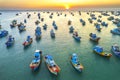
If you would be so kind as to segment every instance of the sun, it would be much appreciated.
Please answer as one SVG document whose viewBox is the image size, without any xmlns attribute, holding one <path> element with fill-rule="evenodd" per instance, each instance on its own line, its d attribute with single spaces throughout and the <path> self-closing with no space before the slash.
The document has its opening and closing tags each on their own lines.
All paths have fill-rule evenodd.
<svg viewBox="0 0 120 80">
<path fill-rule="evenodd" d="M 66 4 L 65 6 L 65 10 L 66 8 L 67 10 L 71 7 L 70 6 Z"/>
</svg>

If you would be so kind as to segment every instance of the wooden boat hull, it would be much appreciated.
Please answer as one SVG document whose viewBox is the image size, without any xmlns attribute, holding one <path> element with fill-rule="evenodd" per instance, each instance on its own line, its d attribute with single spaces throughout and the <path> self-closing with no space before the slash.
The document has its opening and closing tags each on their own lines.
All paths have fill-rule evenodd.
<svg viewBox="0 0 120 80">
<path fill-rule="evenodd" d="M 90 37 L 90 41 L 91 40 L 95 42 L 99 42 L 100 38 L 101 37 L 98 37 L 94 39 Z"/>
<path fill-rule="evenodd" d="M 111 57 L 113 55 L 111 54 L 106 54 L 105 52 L 99 53 L 94 50 L 93 50 L 95 53 L 101 55 L 99 56 L 107 57 Z"/>
<path fill-rule="evenodd" d="M 30 66 L 30 68 L 34 71 L 36 71 L 38 69 L 42 62 L 42 54 L 40 54 L 40 60 L 37 64 L 33 64 L 31 61 Z"/>
<path fill-rule="evenodd" d="M 47 63 L 45 57 L 44 58 L 44 59 L 48 69 L 52 74 L 57 75 L 58 75 L 58 74 L 60 71 L 60 69 L 58 65 L 56 63 L 56 66 L 52 67 Z"/>
<path fill-rule="evenodd" d="M 30 45 L 31 45 L 31 44 L 33 41 L 32 37 L 30 41 L 31 42 L 25 43 L 26 42 L 23 43 L 24 47 L 26 47 Z"/>
<path fill-rule="evenodd" d="M 115 49 L 113 45 L 111 49 L 114 54 L 118 57 L 120 57 L 120 51 L 115 51 Z"/>
<path fill-rule="evenodd" d="M 83 65 L 79 63 L 81 65 L 74 64 L 71 59 L 73 57 L 70 57 L 70 61 L 72 65 L 74 68 L 75 69 L 79 72 L 82 72 L 83 68 Z"/>
</svg>

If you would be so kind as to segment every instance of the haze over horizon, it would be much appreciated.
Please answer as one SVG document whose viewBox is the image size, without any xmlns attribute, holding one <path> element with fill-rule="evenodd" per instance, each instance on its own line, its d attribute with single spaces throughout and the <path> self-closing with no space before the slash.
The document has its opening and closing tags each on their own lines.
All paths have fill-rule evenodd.
<svg viewBox="0 0 120 80">
<path fill-rule="evenodd" d="M 77 8 L 81 8 L 86 7 L 84 8 L 95 7 L 93 8 L 98 7 L 120 7 L 120 0 L 113 0 L 115 1 L 111 0 L 0 0 L 0 9 L 68 9 Z"/>
</svg>

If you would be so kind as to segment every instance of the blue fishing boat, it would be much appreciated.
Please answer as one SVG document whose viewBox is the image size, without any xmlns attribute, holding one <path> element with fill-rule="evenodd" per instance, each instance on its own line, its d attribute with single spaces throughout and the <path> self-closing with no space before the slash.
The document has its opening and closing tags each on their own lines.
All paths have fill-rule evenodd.
<svg viewBox="0 0 120 80">
<path fill-rule="evenodd" d="M 6 43 L 5 43 L 7 47 L 11 47 L 13 45 L 15 41 L 14 37 L 13 37 L 10 35 Z"/>
<path fill-rule="evenodd" d="M 58 28 L 54 20 L 52 24 L 54 28 L 55 29 L 57 30 Z"/>
<path fill-rule="evenodd" d="M 58 75 L 59 71 L 60 73 L 60 68 L 55 62 L 52 56 L 50 55 L 46 55 L 44 58 L 46 64 L 48 69 L 52 74 L 57 75 Z"/>
<path fill-rule="evenodd" d="M 13 28 L 17 26 L 17 20 L 13 20 L 12 23 L 11 25 L 10 23 L 10 27 Z"/>
<path fill-rule="evenodd" d="M 42 28 L 38 27 L 35 29 L 35 33 L 36 39 L 40 39 L 42 35 L 41 29 Z"/>
<path fill-rule="evenodd" d="M 96 34 L 90 33 L 89 36 L 90 36 L 90 40 L 97 42 L 100 40 L 100 37 L 97 37 Z"/>
<path fill-rule="evenodd" d="M 116 44 L 114 44 L 111 49 L 112 49 L 112 51 L 116 56 L 120 57 L 120 49 L 118 45 Z"/>
<path fill-rule="evenodd" d="M 46 30 L 48 25 L 46 24 L 44 24 L 43 27 L 44 30 Z"/>
<path fill-rule="evenodd" d="M 4 37 L 8 35 L 8 31 L 7 30 L 3 30 L 1 31 L 0 32 L 0 38 Z"/>
<path fill-rule="evenodd" d="M 78 41 L 80 41 L 81 37 L 77 35 L 79 34 L 76 32 L 73 33 L 73 38 Z"/>
<path fill-rule="evenodd" d="M 39 67 L 42 62 L 42 51 L 38 50 L 36 50 L 34 54 L 34 58 L 30 64 L 30 68 L 34 71 L 36 71 Z"/>
<path fill-rule="evenodd" d="M 72 65 L 77 71 L 82 72 L 83 68 L 83 65 L 79 62 L 78 57 L 76 53 L 73 53 L 70 58 L 70 61 Z"/>
<path fill-rule="evenodd" d="M 37 25 L 41 22 L 38 20 L 36 20 L 35 23 Z"/>
<path fill-rule="evenodd" d="M 80 19 L 80 21 L 84 27 L 86 24 L 86 22 L 82 19 Z"/>
<path fill-rule="evenodd" d="M 110 52 L 109 54 L 104 52 L 102 47 L 100 46 L 95 46 L 93 49 L 93 50 L 95 53 L 105 57 L 111 57 L 112 55 Z"/>
<path fill-rule="evenodd" d="M 51 29 L 50 34 L 52 38 L 55 38 L 55 33 L 53 29 Z"/>
<path fill-rule="evenodd" d="M 21 24 L 18 24 L 18 28 L 20 32 L 27 30 L 24 28 L 26 27 L 23 23 L 19 23 Z"/>
<path fill-rule="evenodd" d="M 30 45 L 33 41 L 34 40 L 30 37 L 32 36 L 27 36 L 27 40 L 23 43 L 23 46 L 26 47 Z"/>
<path fill-rule="evenodd" d="M 102 26 L 106 26 L 107 28 L 108 24 L 109 23 L 104 22 L 101 23 Z"/>
<path fill-rule="evenodd" d="M 111 33 L 115 34 L 120 35 L 120 28 L 113 28 L 115 29 L 111 30 Z"/>
<path fill-rule="evenodd" d="M 27 21 L 28 20 L 24 19 L 24 23 L 27 23 Z"/>
<path fill-rule="evenodd" d="M 72 33 L 74 32 L 74 29 L 72 25 L 69 29 L 69 32 Z"/>
<path fill-rule="evenodd" d="M 99 24 L 97 24 L 96 27 L 97 30 L 100 31 L 101 31 L 102 27 L 101 29 Z"/>
</svg>

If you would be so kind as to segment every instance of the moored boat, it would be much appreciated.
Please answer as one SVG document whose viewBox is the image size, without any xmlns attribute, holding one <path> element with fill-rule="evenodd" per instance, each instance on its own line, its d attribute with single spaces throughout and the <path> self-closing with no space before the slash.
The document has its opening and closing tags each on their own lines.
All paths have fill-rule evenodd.
<svg viewBox="0 0 120 80">
<path fill-rule="evenodd" d="M 77 71 L 82 72 L 83 68 L 83 67 L 82 63 L 81 65 L 78 59 L 78 57 L 76 53 L 73 53 L 70 58 L 70 61 L 72 65 Z"/>
<path fill-rule="evenodd" d="M 30 37 L 32 36 L 27 36 L 27 40 L 23 43 L 23 46 L 26 47 L 30 45 L 33 41 L 34 40 Z"/>
<path fill-rule="evenodd" d="M 51 29 L 50 34 L 52 38 L 55 38 L 55 33 L 53 29 Z"/>
<path fill-rule="evenodd" d="M 34 58 L 30 64 L 30 67 L 33 71 L 37 70 L 42 62 L 42 51 L 38 50 L 36 50 L 34 54 Z"/>
<path fill-rule="evenodd" d="M 59 67 L 55 62 L 52 56 L 50 55 L 46 55 L 44 58 L 45 62 L 47 66 L 47 67 L 52 74 L 57 75 L 58 75 L 59 71 L 60 73 L 60 68 Z"/>
<path fill-rule="evenodd" d="M 104 52 L 102 47 L 100 46 L 95 46 L 93 49 L 94 52 L 102 56 L 107 57 L 111 57 L 112 55 L 110 52 L 109 54 Z"/>
<path fill-rule="evenodd" d="M 76 32 L 73 33 L 73 38 L 78 41 L 80 41 L 81 37 L 77 35 L 79 34 Z"/>
<path fill-rule="evenodd" d="M 54 20 L 52 24 L 55 30 L 59 29 L 58 28 Z"/>
<path fill-rule="evenodd" d="M 3 30 L 1 31 L 0 32 L 0 38 L 4 37 L 8 35 L 8 31 L 7 30 Z"/>
<path fill-rule="evenodd" d="M 99 24 L 97 24 L 96 27 L 97 30 L 100 31 L 101 31 L 102 28 L 101 28 Z"/>
<path fill-rule="evenodd" d="M 44 30 L 46 30 L 48 25 L 46 24 L 44 24 L 43 27 Z"/>
<path fill-rule="evenodd" d="M 120 28 L 113 28 L 115 29 L 111 30 L 111 33 L 115 34 L 120 35 Z"/>
<path fill-rule="evenodd" d="M 19 23 L 21 24 L 18 24 L 18 28 L 20 32 L 27 30 L 24 28 L 26 27 L 23 23 Z"/>
<path fill-rule="evenodd" d="M 14 43 L 15 41 L 14 37 L 11 36 L 13 35 L 10 35 L 6 43 L 5 43 L 7 47 L 11 47 Z"/>
<path fill-rule="evenodd" d="M 69 29 L 69 32 L 72 33 L 74 32 L 74 29 L 72 25 Z"/>
<path fill-rule="evenodd" d="M 36 39 L 40 39 L 42 35 L 41 29 L 42 28 L 38 27 L 35 29 L 35 33 Z"/>
<path fill-rule="evenodd" d="M 13 20 L 12 23 L 11 25 L 10 23 L 10 27 L 13 28 L 17 26 L 17 20 Z"/>
<path fill-rule="evenodd" d="M 96 34 L 90 33 L 89 36 L 90 36 L 90 40 L 97 42 L 100 40 L 100 37 L 97 37 Z"/>
<path fill-rule="evenodd" d="M 112 51 L 116 56 L 120 57 L 120 49 L 118 45 L 116 44 L 114 44 L 111 48 Z"/>
</svg>

